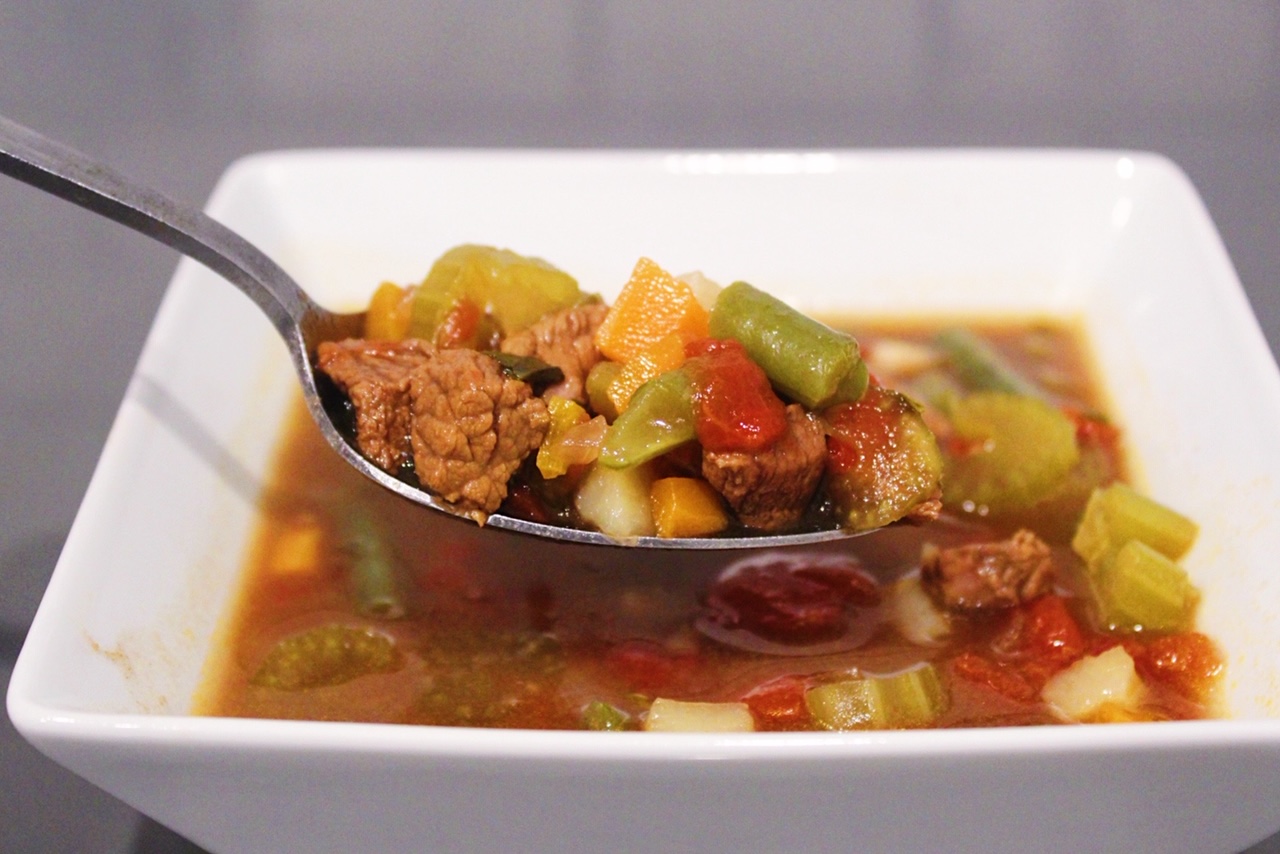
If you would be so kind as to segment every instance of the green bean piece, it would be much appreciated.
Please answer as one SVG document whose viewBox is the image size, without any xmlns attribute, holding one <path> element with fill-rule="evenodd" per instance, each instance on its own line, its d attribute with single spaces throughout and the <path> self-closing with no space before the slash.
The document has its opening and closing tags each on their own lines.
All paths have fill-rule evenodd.
<svg viewBox="0 0 1280 854">
<path fill-rule="evenodd" d="M 735 282 L 721 292 L 710 315 L 709 330 L 712 337 L 735 339 L 743 345 L 752 359 L 763 369 L 773 385 L 786 396 L 813 411 L 838 403 L 857 401 L 868 385 L 868 372 L 855 339 L 802 314 L 778 299 L 757 289 L 745 282 Z"/>
<path fill-rule="evenodd" d="M 250 681 L 252 685 L 286 691 L 337 685 L 365 675 L 396 671 L 402 664 L 402 656 L 393 639 L 375 630 L 335 624 L 317 627 L 285 638 L 274 646 Z"/>
<path fill-rule="evenodd" d="M 1036 397 L 1044 397 L 1043 391 L 1012 368 L 991 345 L 969 330 L 961 328 L 949 328 L 937 334 L 935 341 L 947 355 L 952 367 L 969 389 L 975 391 L 994 391 Z"/>
<path fill-rule="evenodd" d="M 683 370 L 672 370 L 644 383 L 633 395 L 629 407 L 611 424 L 605 436 L 597 462 L 608 468 L 627 468 L 655 458 L 696 438 L 691 383 Z"/>
<path fill-rule="evenodd" d="M 388 620 L 397 619 L 405 615 L 406 609 L 399 587 L 400 565 L 389 546 L 388 540 L 365 506 L 357 505 L 344 518 L 344 544 L 349 563 L 351 586 L 358 610 L 365 616 Z"/>
</svg>

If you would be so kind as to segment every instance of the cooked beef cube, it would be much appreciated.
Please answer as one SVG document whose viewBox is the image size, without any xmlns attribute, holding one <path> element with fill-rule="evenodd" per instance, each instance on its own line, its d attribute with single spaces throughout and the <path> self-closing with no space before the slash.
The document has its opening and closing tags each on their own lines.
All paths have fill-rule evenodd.
<svg viewBox="0 0 1280 854">
<path fill-rule="evenodd" d="M 921 577 L 926 588 L 935 599 L 950 610 L 968 612 L 1001 609 L 1018 605 L 1050 591 L 1054 581 L 1054 566 L 1050 547 L 1029 530 L 1018 530 L 1010 539 L 995 542 L 977 543 L 945 548 L 927 546 L 924 552 Z"/>
<path fill-rule="evenodd" d="M 356 414 L 356 442 L 362 453 L 385 470 L 393 472 L 411 458 L 410 440 L 412 417 L 410 398 L 410 374 L 429 360 L 436 351 L 431 345 L 422 340 L 384 341 L 352 339 L 340 342 L 323 342 L 318 346 L 316 366 L 327 375 L 351 398 Z"/>
<path fill-rule="evenodd" d="M 533 396 L 529 384 L 505 377 L 495 360 L 471 349 L 439 350 L 435 356 L 413 371 L 410 381 L 413 417 L 411 441 L 416 472 L 423 486 L 464 510 L 479 523 L 500 506 L 507 493 L 507 483 L 527 455 L 541 444 L 549 427 L 549 415 L 544 400 Z"/>
<path fill-rule="evenodd" d="M 921 522 L 936 519 L 940 515 L 943 508 L 943 502 L 941 496 L 941 488 L 936 493 L 913 508 L 904 518 L 909 521 Z"/>
<path fill-rule="evenodd" d="M 563 381 L 546 389 L 543 395 L 557 395 L 585 403 L 584 380 L 591 368 L 602 358 L 594 342 L 594 335 L 608 310 L 606 304 L 597 302 L 578 305 L 546 315 L 524 331 L 512 335 L 501 343 L 502 352 L 520 356 L 532 356 L 560 369 L 564 375 Z"/>
<path fill-rule="evenodd" d="M 711 485 L 723 495 L 745 525 L 769 531 L 782 529 L 799 521 L 819 485 L 826 458 L 826 442 L 823 430 L 817 419 L 797 403 L 786 407 L 787 430 L 777 442 L 759 453 L 703 451 L 702 474 Z"/>
</svg>

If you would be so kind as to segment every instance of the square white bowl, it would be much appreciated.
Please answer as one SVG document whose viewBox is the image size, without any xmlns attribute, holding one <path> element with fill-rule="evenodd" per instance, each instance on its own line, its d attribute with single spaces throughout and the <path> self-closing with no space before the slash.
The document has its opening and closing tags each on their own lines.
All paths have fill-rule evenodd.
<svg viewBox="0 0 1280 854">
<path fill-rule="evenodd" d="M 245 560 L 258 495 L 295 383 L 282 343 L 247 298 L 192 261 L 180 263 L 9 686 L 8 710 L 18 730 L 51 758 L 213 851 L 908 850 L 1237 850 L 1280 827 L 1280 429 L 1280 376 L 1210 219 L 1185 176 L 1166 159 L 1145 153 L 1022 151 L 847 152 L 440 152 L 383 150 L 291 152 L 254 156 L 232 166 L 207 210 L 268 252 L 324 305 L 360 306 L 380 280 L 415 281 L 449 245 L 481 241 L 543 256 L 610 297 L 642 254 L 675 271 L 698 269 L 723 282 L 742 277 L 808 311 L 875 314 L 1048 315 L 1079 319 L 1089 337 L 1141 485 L 1201 523 L 1201 539 L 1184 564 L 1204 593 L 1200 623 L 1228 656 L 1227 720 L 1106 726 L 901 732 L 726 735 L 520 732 L 195 717 L 188 711 Z"/>
</svg>

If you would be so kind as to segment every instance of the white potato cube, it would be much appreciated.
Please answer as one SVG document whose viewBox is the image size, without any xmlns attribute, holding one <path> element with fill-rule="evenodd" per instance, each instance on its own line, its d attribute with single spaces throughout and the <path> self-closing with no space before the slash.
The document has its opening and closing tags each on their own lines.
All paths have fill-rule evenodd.
<svg viewBox="0 0 1280 854">
<path fill-rule="evenodd" d="M 606 535 L 619 540 L 655 534 L 649 495 L 653 478 L 649 466 L 643 465 L 614 469 L 595 464 L 579 487 L 574 499 L 576 508 L 583 520 L 596 527 Z"/>
<path fill-rule="evenodd" d="M 1087 656 L 1051 677 L 1042 690 L 1042 698 L 1064 717 L 1078 721 L 1087 720 L 1106 706 L 1133 707 L 1141 700 L 1143 685 L 1135 670 L 1133 659 L 1121 646 L 1116 646 L 1096 656 Z"/>
<path fill-rule="evenodd" d="M 737 702 L 716 703 L 680 701 L 662 698 L 653 700 L 644 724 L 644 730 L 660 732 L 749 732 L 755 729 L 754 720 L 746 704 Z"/>
</svg>

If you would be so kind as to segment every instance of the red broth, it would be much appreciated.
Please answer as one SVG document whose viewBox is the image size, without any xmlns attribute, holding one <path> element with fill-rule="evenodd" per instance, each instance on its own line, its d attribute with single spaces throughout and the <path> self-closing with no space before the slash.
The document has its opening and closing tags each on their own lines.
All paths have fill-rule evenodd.
<svg viewBox="0 0 1280 854">
<path fill-rule="evenodd" d="M 928 660 L 940 675 L 947 703 L 930 726 L 949 727 L 1062 723 L 1063 718 L 1042 700 L 1039 692 L 1050 676 L 1083 657 L 1123 645 L 1145 686 L 1140 704 L 1099 714 L 1097 720 L 1158 720 L 1209 717 L 1220 660 L 1211 642 L 1194 631 L 1162 636 L 1107 632 L 1096 625 L 1080 563 L 1069 546 L 1080 503 L 995 519 L 950 510 L 934 523 L 900 525 L 843 543 L 780 552 L 674 553 L 564 545 L 478 528 L 402 501 L 356 475 L 325 445 L 299 403 L 290 419 L 262 502 L 261 521 L 243 576 L 243 585 L 197 705 L 202 714 L 231 716 L 545 729 L 643 728 L 653 699 L 747 704 L 757 730 L 820 728 L 803 699 L 805 690 L 852 674 L 892 674 Z M 894 582 L 919 571 L 922 549 L 1004 538 L 1021 526 L 1036 531 L 1052 548 L 1057 580 L 1054 592 L 1014 608 L 976 617 L 952 615 L 947 638 L 924 646 L 907 639 L 894 616 Z M 982 338 L 1073 413 L 1099 413 L 1106 410 L 1082 340 L 1071 325 L 1021 322 L 983 325 Z M 929 340 L 940 324 L 918 322 L 851 326 L 884 384 L 926 397 L 913 345 Z M 1081 419 L 1080 441 L 1102 447 L 1108 478 L 1125 476 L 1119 438 L 1102 418 Z M 394 568 L 390 589 L 361 589 L 360 562 L 381 560 Z"/>
</svg>

